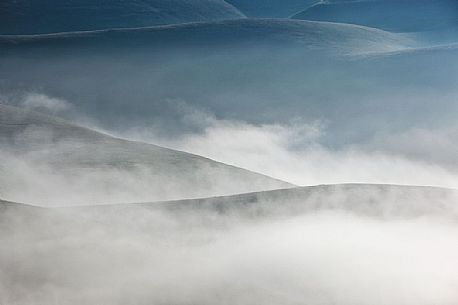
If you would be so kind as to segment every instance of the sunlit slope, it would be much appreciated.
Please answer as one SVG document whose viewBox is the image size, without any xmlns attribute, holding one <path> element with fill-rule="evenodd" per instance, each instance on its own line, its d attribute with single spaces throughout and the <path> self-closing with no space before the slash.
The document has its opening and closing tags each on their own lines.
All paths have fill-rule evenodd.
<svg viewBox="0 0 458 305">
<path fill-rule="evenodd" d="M 415 1 L 407 0 L 375 0 L 373 1 L 365 0 L 363 1 L 353 1 L 325 2 L 317 4 L 293 16 L 296 19 L 348 23 L 368 26 L 396 32 L 413 32 L 437 30 L 449 27 L 454 27 L 458 26 L 458 2 L 453 0 L 419 0 Z"/>
<path fill-rule="evenodd" d="M 127 1 L 117 0 L 99 0 L 95 1 L 87 0 L 23 0 L 19 1 L 5 0 L 0 2 L 0 34 L 32 34 L 90 30 L 113 28 L 119 28 L 149 26 L 153 25 L 241 18 L 245 17 L 237 9 L 222 0 L 131 0 Z"/>
<path fill-rule="evenodd" d="M 10 106 L 0 105 L 0 124 L 1 156 L 0 194 L 5 198 L 15 201 L 48 204 L 57 204 L 61 201 L 77 203 L 94 202 L 129 202 L 140 200 L 153 200 L 207 196 L 288 187 L 287 183 L 198 156 L 153 145 L 119 139 L 48 116 Z"/>
</svg>

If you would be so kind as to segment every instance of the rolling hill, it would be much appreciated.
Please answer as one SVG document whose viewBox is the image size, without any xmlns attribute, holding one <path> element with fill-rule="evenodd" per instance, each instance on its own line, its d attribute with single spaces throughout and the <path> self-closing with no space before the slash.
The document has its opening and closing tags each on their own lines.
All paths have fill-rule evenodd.
<svg viewBox="0 0 458 305">
<path fill-rule="evenodd" d="M 165 100 L 178 99 L 191 102 L 210 99 L 215 103 L 228 93 L 219 92 L 216 97 L 211 96 L 212 88 L 219 89 L 222 79 L 229 85 L 257 72 L 243 70 L 252 68 L 264 69 L 293 57 L 302 56 L 300 63 L 313 69 L 331 56 L 402 50 L 411 45 L 411 41 L 402 36 L 364 27 L 315 22 L 268 19 L 245 20 L 187 24 L 124 30 L 115 30 L 30 36 L 0 36 L 0 88 L 5 95 L 10 91 L 31 91 L 40 87 L 44 94 L 56 95 L 75 104 L 89 107 L 92 114 L 103 109 L 106 119 L 128 100 L 133 104 L 147 106 L 158 111 L 166 111 Z M 138 109 L 143 115 L 146 109 L 139 106 L 120 111 L 126 115 Z M 281 62 L 274 71 L 280 73 L 289 69 L 289 64 Z M 237 93 L 249 84 L 243 81 L 235 91 L 231 89 L 231 94 Z M 228 71 L 239 75 L 223 75 Z M 270 70 L 267 75 L 276 76 Z M 203 96 L 189 96 L 205 93 Z M 203 84 L 190 84 L 197 81 Z M 149 115 L 155 112 L 147 111 Z"/>
<path fill-rule="evenodd" d="M 330 123 L 326 136 L 333 137 L 328 141 L 358 141 L 380 128 L 393 130 L 414 124 L 418 126 L 431 126 L 431 112 L 443 122 L 453 122 L 456 112 L 453 95 L 456 91 L 457 55 L 456 48 L 410 48 L 414 43 L 400 35 L 361 27 L 315 22 L 264 20 L 235 21 L 159 27 L 131 30 L 123 30 L 22 37 L 2 37 L 0 44 L 0 91 L 14 103 L 21 103 L 21 93 L 35 92 L 68 101 L 78 110 L 105 128 L 119 133 L 134 127 L 146 127 L 157 124 L 169 135 L 174 136 L 195 127 L 182 117 L 180 102 L 209 112 L 220 118 L 246 121 L 255 124 L 287 121 L 299 115 L 309 122 L 322 117 Z"/>
<path fill-rule="evenodd" d="M 346 61 L 347 56 L 403 50 L 413 44 L 412 40 L 400 35 L 360 26 L 292 20 L 264 19 L 250 19 L 163 26 L 137 29 L 100 31 L 29 36 L 1 36 L 0 41 L 0 91 L 14 103 L 20 103 L 23 93 L 35 92 L 68 101 L 78 110 L 107 129 L 122 132 L 132 127 L 161 125 L 160 129 L 174 135 L 189 128 L 177 112 L 176 104 L 181 102 L 214 114 L 218 117 L 262 123 L 294 117 L 299 114 L 306 119 L 335 116 L 339 119 L 356 112 L 350 107 L 342 108 L 341 100 L 350 89 L 352 94 L 365 93 L 365 88 L 351 88 L 355 86 L 365 86 L 371 79 L 355 72 L 355 77 L 363 80 L 355 81 L 345 75 L 355 62 Z M 379 92 L 370 87 L 371 95 Z M 379 69 L 373 68 L 372 75 Z"/>
<path fill-rule="evenodd" d="M 0 200 L 0 208 L 4 211 L 11 210 L 12 212 L 35 211 L 38 217 L 40 212 L 60 214 L 64 216 L 81 213 L 86 216 L 95 217 L 99 219 L 110 218 L 117 215 L 125 215 L 155 213 L 160 212 L 179 219 L 182 224 L 195 221 L 211 224 L 212 221 L 218 222 L 225 218 L 237 221 L 260 221 L 312 214 L 319 212 L 347 212 L 360 216 L 386 220 L 393 219 L 411 219 L 425 217 L 444 217 L 450 219 L 458 218 L 458 190 L 438 187 L 380 184 L 362 184 L 352 183 L 343 184 L 308 186 L 214 197 L 142 203 L 115 204 L 72 206 L 62 205 L 62 207 L 46 208 L 31 205 Z"/>
<path fill-rule="evenodd" d="M 439 30 L 441 29 L 458 26 L 458 2 L 451 0 L 420 0 L 416 1 L 406 0 L 381 0 L 369 1 L 365 0 L 363 1 L 321 2 L 291 17 L 295 19 L 336 22 L 364 25 L 367 26 L 395 32 L 415 32 Z"/>
<path fill-rule="evenodd" d="M 458 168 L 458 47 L 457 0 L 0 0 L 0 305 L 166 305 L 247 305 L 262 304 L 301 305 L 453 305 L 458 299 L 458 190 L 444 187 L 456 187 Z M 287 19 L 254 19 L 250 17 L 279 17 Z"/>
<path fill-rule="evenodd" d="M 189 211 L 200 211 L 198 215 L 205 215 L 205 212 L 229 217 L 254 219 L 285 217 L 313 213 L 319 211 L 343 211 L 365 216 L 385 219 L 394 218 L 413 218 L 433 215 L 454 218 L 458 217 L 458 191 L 444 188 L 377 184 L 339 184 L 335 185 L 326 185 L 310 186 L 220 197 L 141 204 L 144 208 L 164 209 L 172 213 L 176 213 L 182 216 L 189 215 Z"/>
<path fill-rule="evenodd" d="M 265 17 L 278 18 L 285 18 L 290 16 L 307 8 L 312 5 L 320 1 L 318 0 L 250 0 L 227 0 L 227 2 L 232 4 L 249 17 L 260 17 L 267 18 Z"/>
<path fill-rule="evenodd" d="M 299 187 L 215 197 L 142 203 L 91 205 L 57 208 L 42 208 L 25 204 L 5 201 L 0 201 L 0 207 L 4 210 L 17 210 L 21 212 L 29 209 L 38 212 L 53 212 L 63 215 L 70 215 L 80 213 L 100 219 L 131 213 L 147 214 L 160 212 L 179 219 L 183 225 L 189 222 L 197 221 L 209 224 L 225 219 L 239 221 L 265 220 L 312 214 L 319 212 L 347 212 L 360 216 L 386 220 L 393 219 L 411 219 L 425 217 L 444 217 L 450 219 L 458 217 L 458 190 L 437 187 L 381 184 L 353 184 L 322 185 Z"/>
<path fill-rule="evenodd" d="M 5 247 L 0 256 L 0 301 L 10 304 L 52 303 L 53 299 L 67 305 L 100 303 L 114 305 L 129 303 L 149 304 L 153 303 L 222 305 L 232 303 L 247 305 L 262 300 L 291 305 L 312 299 L 326 305 L 334 304 L 337 297 L 342 304 L 372 304 L 375 295 L 384 303 L 402 303 L 408 292 L 413 304 L 429 305 L 438 295 L 426 287 L 437 287 L 444 291 L 443 301 L 451 304 L 456 298 L 456 276 L 458 193 L 454 190 L 431 187 L 388 185 L 351 184 L 347 185 L 326 185 L 185 201 L 81 207 L 43 208 L 11 203 L 0 203 L 0 237 Z M 402 286 L 411 276 L 416 276 L 413 284 Z M 330 297 L 324 299 L 315 296 L 317 290 Z M 379 296 L 380 288 L 386 293 Z M 360 285 L 367 285 L 363 292 Z M 177 286 L 182 292 L 176 293 Z"/>
<path fill-rule="evenodd" d="M 154 200 L 173 198 L 183 198 L 207 196 L 286 187 L 291 186 L 284 182 L 198 156 L 145 143 L 134 142 L 116 138 L 45 115 L 32 111 L 4 105 L 0 105 L 0 156 L 3 160 L 0 164 L 0 192 L 3 197 L 16 201 L 49 204 L 57 204 L 63 201 L 68 203 L 101 202 L 130 202 L 150 198 Z"/>
<path fill-rule="evenodd" d="M 181 118 L 180 102 L 211 113 L 220 118 L 240 120 L 256 124 L 286 121 L 298 115 L 311 121 L 322 118 L 330 122 L 328 135 L 339 141 L 350 141 L 368 136 L 379 128 L 402 128 L 413 123 L 423 126 L 429 124 L 427 116 L 434 113 L 446 120 L 454 120 L 453 94 L 456 90 L 457 57 L 455 48 L 440 51 L 424 48 L 410 60 L 400 52 L 413 52 L 416 43 L 402 35 L 356 26 L 326 23 L 266 19 L 262 20 L 240 20 L 136 29 L 32 36 L 3 36 L 0 40 L 0 91 L 14 103 L 21 103 L 23 93 L 34 92 L 65 100 L 106 129 L 122 132 L 132 127 L 147 127 L 156 124 L 173 136 L 194 127 Z M 421 102 L 427 98 L 435 99 L 435 103 Z M 365 128 L 353 128 L 361 123 Z"/>
<path fill-rule="evenodd" d="M 243 14 L 223 0 L 133 0 L 129 1 L 113 0 L 92 1 L 88 0 L 22 0 L 18 1 L 6 0 L 0 3 L 0 34 L 34 34 L 92 30 L 114 28 L 124 28 L 202 21 L 244 18 Z"/>
<path fill-rule="evenodd" d="M 66 305 L 102 303 L 113 305 L 129 303 L 149 304 L 153 303 L 221 305 L 233 302 L 244 305 L 253 304 L 260 300 L 290 305 L 313 299 L 325 305 L 335 304 L 336 297 L 343 304 L 372 304 L 375 295 L 384 303 L 402 303 L 408 293 L 411 303 L 428 305 L 437 297 L 437 290 L 426 289 L 433 286 L 444 292 L 444 303 L 453 303 L 457 295 L 455 288 L 456 276 L 458 193 L 454 190 L 430 187 L 361 184 L 357 185 L 327 185 L 213 198 L 172 202 L 81 207 L 43 208 L 0 202 L 0 238 L 5 246 L 0 256 L 0 302 L 11 304 L 28 304 L 30 299 L 41 304 L 52 303 L 54 299 Z M 402 286 L 411 276 L 416 276 L 413 284 Z M 316 297 L 316 290 L 330 297 L 324 298 Z M 379 296 L 381 286 L 385 293 Z M 363 292 L 360 285 L 367 285 Z"/>
<path fill-rule="evenodd" d="M 44 35 L 0 35 L 0 45 L 2 49 L 0 55 L 7 54 L 11 51 L 20 52 L 21 48 L 31 50 L 35 48 L 62 53 L 75 52 L 79 49 L 90 49 L 115 47 L 122 50 L 148 49 L 151 51 L 159 49 L 191 47 L 219 47 L 255 46 L 259 45 L 270 46 L 278 45 L 302 47 L 304 50 L 337 54 L 347 54 L 388 51 L 402 49 L 411 44 L 410 40 L 402 36 L 371 28 L 360 26 L 320 22 L 279 19 L 240 19 L 211 22 L 207 22 L 126 29 L 116 29 L 71 33 L 64 33 Z"/>
</svg>

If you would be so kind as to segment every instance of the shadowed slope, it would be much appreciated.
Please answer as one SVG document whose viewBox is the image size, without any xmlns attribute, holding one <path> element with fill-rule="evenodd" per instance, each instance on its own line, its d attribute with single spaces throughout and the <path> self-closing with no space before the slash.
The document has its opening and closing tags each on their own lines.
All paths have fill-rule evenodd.
<svg viewBox="0 0 458 305">
<path fill-rule="evenodd" d="M 301 47 L 305 50 L 342 54 L 347 54 L 395 50 L 404 48 L 410 44 L 409 40 L 402 36 L 375 29 L 360 26 L 319 22 L 293 20 L 271 19 L 242 19 L 214 22 L 209 22 L 127 29 L 122 29 L 41 35 L 11 36 L 0 36 L 1 54 L 7 54 L 11 51 L 17 52 L 26 47 L 35 52 L 35 48 L 58 51 L 75 52 L 75 48 L 91 48 L 89 49 L 116 47 L 122 49 L 144 49 L 157 50 L 174 47 L 231 46 L 255 46 L 259 44 L 270 46 L 275 44 Z"/>
<path fill-rule="evenodd" d="M 251 0 L 227 0 L 227 2 L 232 4 L 249 17 L 268 17 L 285 18 L 290 16 L 305 9 L 310 6 L 320 1 L 318 0 Z"/>
<path fill-rule="evenodd" d="M 128 1 L 114 0 L 99 0 L 95 1 L 87 0 L 23 0 L 17 1 L 5 0 L 0 3 L 0 34 L 34 34 L 104 29 L 149 26 L 153 25 L 216 20 L 240 18 L 244 17 L 237 9 L 222 0 L 132 0 Z"/>
<path fill-rule="evenodd" d="M 133 127 L 160 127 L 168 136 L 196 130 L 181 118 L 174 103 L 179 101 L 214 114 L 217 118 L 241 120 L 256 124 L 284 122 L 298 116 L 308 121 L 323 119 L 330 123 L 326 136 L 333 136 L 341 142 L 370 136 L 373 131 L 382 128 L 401 128 L 413 124 L 426 124 L 432 113 L 445 119 L 455 115 L 455 104 L 450 101 L 457 88 L 455 80 L 457 61 L 453 50 L 441 52 L 446 58 L 431 50 L 413 60 L 399 54 L 410 45 L 403 36 L 363 27 L 315 22 L 267 20 L 242 20 L 235 21 L 159 27 L 154 28 L 22 37 L 2 37 L 0 44 L 0 86 L 5 96 L 11 96 L 12 103 L 21 102 L 21 93 L 36 92 L 68 101 L 78 110 L 107 129 L 121 132 Z M 360 55 L 377 54 L 369 61 L 354 56 L 351 61 L 339 55 Z M 450 92 L 444 99 L 443 92 Z"/>
<path fill-rule="evenodd" d="M 349 1 L 333 3 L 326 2 L 317 4 L 291 17 L 297 19 L 346 23 L 363 25 L 396 32 L 415 32 L 436 30 L 449 27 L 454 27 L 458 26 L 458 2 L 451 0 L 420 0 L 416 1 L 406 0 L 381 0 L 369 1 Z"/>
</svg>

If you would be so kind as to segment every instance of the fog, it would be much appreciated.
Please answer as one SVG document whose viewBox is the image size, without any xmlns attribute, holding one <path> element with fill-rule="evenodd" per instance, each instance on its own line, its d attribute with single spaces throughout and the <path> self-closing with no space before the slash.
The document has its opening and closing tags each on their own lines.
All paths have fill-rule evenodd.
<svg viewBox="0 0 458 305">
<path fill-rule="evenodd" d="M 392 134 L 388 129 L 379 132 L 365 140 L 343 144 L 329 143 L 327 133 L 331 132 L 325 122 L 319 120 L 310 122 L 306 120 L 296 119 L 287 124 L 252 124 L 242 121 L 220 120 L 210 113 L 189 108 L 184 116 L 189 124 L 195 123 L 203 131 L 186 134 L 180 137 L 166 138 L 157 133 L 155 128 L 136 128 L 123 134 L 126 136 L 197 154 L 205 155 L 215 160 L 245 168 L 290 182 L 297 185 L 314 185 L 319 184 L 356 182 L 425 185 L 431 185 L 456 188 L 458 184 L 457 166 L 458 160 L 455 153 L 458 149 L 456 142 L 456 128 L 451 126 L 438 129 L 406 128 Z"/>
<path fill-rule="evenodd" d="M 322 120 L 329 122 L 327 137 L 333 143 L 357 141 L 383 129 L 398 130 L 412 125 L 426 127 L 454 122 L 456 115 L 456 74 L 458 67 L 456 48 L 410 50 L 417 47 L 431 47 L 407 36 L 372 29 L 338 25 L 306 24 L 274 20 L 261 20 L 236 23 L 174 27 L 139 31 L 100 32 L 84 35 L 71 34 L 28 39 L 2 37 L 3 50 L 0 59 L 0 87 L 4 96 L 13 104 L 20 105 L 27 94 L 43 94 L 52 98 L 70 101 L 81 114 L 94 120 L 105 129 L 124 133 L 126 128 L 149 127 L 153 125 L 166 136 L 173 137 L 189 131 L 190 126 L 181 120 L 177 104 L 181 101 L 215 114 L 219 119 L 240 120 L 253 124 L 288 123 L 292 117 L 299 116 L 309 121 Z"/>
<path fill-rule="evenodd" d="M 44 206 L 58 206 L 121 203 L 153 201 L 216 196 L 289 187 L 293 185 L 285 182 L 240 168 L 217 162 L 203 157 L 144 143 L 120 139 L 66 122 L 37 112 L 15 107 L 0 105 L 0 118 L 4 127 L 0 130 L 1 139 L 0 144 L 0 195 L 2 199 Z M 40 95 L 39 103 L 49 106 L 53 100 L 46 101 L 44 97 Z M 53 108 L 48 108 L 48 112 L 53 112 Z"/>
<path fill-rule="evenodd" d="M 41 94 L 28 93 L 21 102 L 21 107 L 44 113 L 69 117 L 75 122 L 118 137 L 150 143 L 198 155 L 272 177 L 299 186 L 335 183 L 381 183 L 411 185 L 425 185 L 458 188 L 456 130 L 453 125 L 428 129 L 414 126 L 409 126 L 393 131 L 387 126 L 371 136 L 367 136 L 357 141 L 331 141 L 333 130 L 328 120 L 293 119 L 288 123 L 255 124 L 240 120 L 220 119 L 209 111 L 182 101 L 170 101 L 174 106 L 176 117 L 188 131 L 172 137 L 159 125 L 128 128 L 123 132 L 105 129 L 96 121 L 78 113 L 71 101 L 58 99 Z M 2 170 L 0 193 L 4 199 L 47 206 L 55 206 L 139 202 L 181 199 L 225 195 L 292 186 L 258 178 L 244 178 L 244 174 L 233 173 L 196 160 L 182 162 L 180 154 L 158 151 L 156 147 L 149 148 L 145 145 L 126 142 L 113 138 L 93 140 L 93 136 L 79 135 L 70 129 L 56 129 L 43 126 L 32 126 L 15 134 L 11 143 L 2 143 Z"/>
<path fill-rule="evenodd" d="M 233 20 L 165 25 L 145 28 L 120 29 L 21 36 L 0 35 L 0 305 L 78 305 L 82 304 L 123 305 L 226 305 L 283 304 L 344 305 L 458 305 L 458 128 L 456 121 L 458 113 L 458 40 L 453 26 L 430 32 L 396 33 L 356 25 L 292 20 L 242 18 Z M 247 16 L 281 16 L 304 10 L 312 1 L 272 1 L 269 6 L 230 0 Z M 205 16 L 191 16 L 186 12 L 180 20 L 200 20 Z M 36 25 L 29 19 L 20 32 Z M 206 1 L 233 9 L 223 1 Z M 119 6 L 115 12 L 122 11 L 127 23 L 131 18 Z M 406 1 L 402 7 L 416 7 Z M 194 2 L 175 0 L 191 6 Z M 57 31 L 46 27 L 41 32 Z"/>
<path fill-rule="evenodd" d="M 210 205 L 177 203 L 176 207 L 118 206 L 94 208 L 50 210 L 12 206 L 3 209 L 1 225 L 2 250 L 0 257 L 0 301 L 6 304 L 257 304 L 302 304 L 306 302 L 321 304 L 454 304 L 458 298 L 457 238 L 458 234 L 456 197 L 441 191 L 408 189 L 404 191 L 363 187 L 349 189 L 324 189 L 291 201 L 293 195 L 267 196 L 251 209 L 249 205 L 238 206 L 228 199 L 228 211 L 222 212 Z"/>
</svg>

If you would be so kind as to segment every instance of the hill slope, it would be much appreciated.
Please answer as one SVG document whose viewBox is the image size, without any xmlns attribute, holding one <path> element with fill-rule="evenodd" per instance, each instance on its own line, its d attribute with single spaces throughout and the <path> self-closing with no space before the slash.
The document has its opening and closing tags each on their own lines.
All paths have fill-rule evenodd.
<svg viewBox="0 0 458 305">
<path fill-rule="evenodd" d="M 3 197 L 16 201 L 47 204 L 56 204 L 94 202 L 120 202 L 144 200 L 157 200 L 169 198 L 184 198 L 236 193 L 254 190 L 274 189 L 289 186 L 289 184 L 261 175 L 194 155 L 153 145 L 119 139 L 48 116 L 10 106 L 0 105 L 0 156 L 3 160 L 0 164 L 0 192 Z"/>
<path fill-rule="evenodd" d="M 227 0 L 227 2 L 232 4 L 249 17 L 268 17 L 283 18 L 288 17 L 307 8 L 312 5 L 320 1 L 318 0 L 268 0 L 270 1 L 262 0 Z"/>
<path fill-rule="evenodd" d="M 78 214 L 104 222 L 128 215 L 127 219 L 133 219 L 150 214 L 162 213 L 177 220 L 183 226 L 200 224 L 205 226 L 226 221 L 263 221 L 275 219 L 280 219 L 324 212 L 341 212 L 350 213 L 358 216 L 384 220 L 412 219 L 426 217 L 434 217 L 448 219 L 456 219 L 458 215 L 458 190 L 438 187 L 382 184 L 343 184 L 308 186 L 240 194 L 234 195 L 182 200 L 106 205 L 87 205 L 76 207 L 54 208 L 43 208 L 31 205 L 0 200 L 0 211 L 7 211 L 13 214 L 38 218 L 42 216 L 47 217 L 53 214 L 65 217 Z"/>
<path fill-rule="evenodd" d="M 191 304 L 214 305 L 235 304 L 246 305 L 259 303 L 293 305 L 311 301 L 315 304 L 332 305 L 337 298 L 340 304 L 372 304 L 375 297 L 383 304 L 402 304 L 407 299 L 410 304 L 431 305 L 439 290 L 444 304 L 453 304 L 458 295 L 456 289 L 458 217 L 457 192 L 439 188 L 386 185 L 334 185 L 265 192 L 228 197 L 176 202 L 51 209 L 9 204 L 4 209 L 0 201 L 0 239 L 4 245 L 0 257 L 0 301 L 7 304 L 28 304 L 31 297 L 38 304 L 51 304 L 55 299 L 66 305 L 89 304 L 119 305 L 128 303 L 149 304 Z"/>
<path fill-rule="evenodd" d="M 70 102 L 80 111 L 97 121 L 106 129 L 124 131 L 135 123 L 135 127 L 151 126 L 152 122 L 165 125 L 161 130 L 180 133 L 186 127 L 177 113 L 174 101 L 183 101 L 197 109 L 205 109 L 219 117 L 250 121 L 254 118 L 259 124 L 263 118 L 272 119 L 274 110 L 275 120 L 296 117 L 298 113 L 314 120 L 317 108 L 331 101 L 340 101 L 348 85 L 339 85 L 348 80 L 353 85 L 366 84 L 365 76 L 357 75 L 362 81 L 354 82 L 345 75 L 346 71 L 334 72 L 338 68 L 331 58 L 354 54 L 400 50 L 410 46 L 411 41 L 403 36 L 365 27 L 328 23 L 270 19 L 252 20 L 240 20 L 165 26 L 137 29 L 101 31 L 32 36 L 4 36 L 0 38 L 0 89 L 3 95 L 20 99 L 16 93 L 38 92 Z M 331 111 L 339 107 L 324 107 Z M 336 111 L 341 118 L 342 108 Z M 328 117 L 319 112 L 318 117 Z M 360 92 L 359 88 L 351 91 L 355 93 Z M 339 94 L 338 98 L 328 95 Z"/>
<path fill-rule="evenodd" d="M 149 26 L 153 25 L 241 18 L 245 17 L 237 9 L 222 0 L 132 0 L 128 1 L 114 0 L 91 1 L 87 0 L 23 0 L 19 1 L 5 0 L 0 3 L 0 34 L 33 34 L 104 29 Z"/>
<path fill-rule="evenodd" d="M 371 28 L 352 25 L 307 21 L 275 19 L 241 19 L 233 20 L 150 27 L 131 29 L 104 30 L 80 33 L 67 33 L 44 35 L 20 36 L 0 36 L 0 45 L 3 49 L 1 54 L 11 49 L 16 52 L 20 48 L 56 48 L 58 52 L 67 51 L 75 52 L 74 48 L 104 48 L 115 47 L 123 49 L 141 48 L 154 50 L 160 48 L 180 47 L 225 46 L 255 45 L 259 44 L 299 46 L 311 51 L 344 54 L 348 54 L 401 49 L 409 45 L 409 40 L 402 36 Z"/>
<path fill-rule="evenodd" d="M 332 122 L 328 134 L 342 140 L 361 132 L 372 132 L 380 127 L 410 124 L 414 121 L 421 126 L 433 111 L 437 116 L 454 116 L 451 99 L 443 98 L 443 92 L 456 92 L 456 51 L 447 51 L 447 60 L 433 52 L 413 60 L 395 55 L 382 60 L 361 61 L 359 57 L 351 61 L 344 59 L 335 61 L 336 55 L 353 54 L 370 50 L 377 53 L 404 48 L 407 44 L 401 35 L 360 27 L 314 22 L 265 20 L 242 20 L 235 21 L 159 27 L 146 29 L 107 31 L 26 37 L 2 37 L 0 44 L 0 86 L 2 94 L 14 97 L 17 92 L 38 92 L 70 102 L 79 110 L 98 122 L 106 129 L 115 130 L 121 126 L 125 130 L 133 126 L 151 126 L 152 122 L 163 124 L 161 130 L 180 132 L 190 126 L 182 122 L 172 101 L 183 101 L 199 109 L 205 109 L 219 117 L 258 123 L 285 121 L 299 115 L 310 121 L 323 118 Z M 417 102 L 437 92 L 437 98 L 432 97 L 435 102 Z M 365 128 L 353 128 L 359 121 Z"/>
<path fill-rule="evenodd" d="M 456 27 L 458 24 L 458 2 L 451 0 L 421 0 L 417 1 L 403 0 L 379 0 L 371 1 L 366 0 L 362 1 L 350 1 L 330 3 L 319 3 L 291 17 L 297 19 L 346 23 L 363 25 L 378 28 L 389 31 L 400 32 L 415 32 L 436 30 L 449 27 Z"/>
<path fill-rule="evenodd" d="M 264 20 L 245 20 L 205 24 L 184 25 L 123 31 L 106 31 L 78 34 L 47 35 L 36 37 L 2 37 L 0 45 L 0 86 L 2 94 L 16 97 L 18 92 L 37 92 L 65 100 L 109 130 L 129 129 L 135 122 L 135 127 L 151 126 L 153 122 L 174 135 L 190 128 L 177 111 L 173 101 L 183 101 L 195 108 L 207 110 L 219 118 L 240 120 L 256 124 L 276 122 L 287 122 L 298 115 L 309 121 L 323 118 L 331 123 L 326 134 L 341 141 L 353 138 L 370 137 L 372 132 L 387 128 L 400 129 L 413 124 L 417 126 L 430 126 L 432 117 L 453 121 L 456 113 L 453 97 L 456 91 L 457 51 L 453 49 L 441 51 L 426 50 L 410 58 L 399 53 L 383 53 L 390 50 L 403 50 L 406 44 L 401 35 L 365 28 L 316 22 Z M 368 60 L 338 56 L 344 54 L 358 54 L 371 48 L 377 55 Z M 266 27 L 272 29 L 269 35 Z"/>
<path fill-rule="evenodd" d="M 184 216 L 191 211 L 204 211 L 224 216 L 248 218 L 279 217 L 307 214 L 327 210 L 352 212 L 359 215 L 380 218 L 407 218 L 436 215 L 453 218 L 458 216 L 458 191 L 445 188 L 394 185 L 372 184 L 339 184 L 302 187 L 220 197 L 141 204 L 142 207 L 163 209 Z"/>
</svg>

